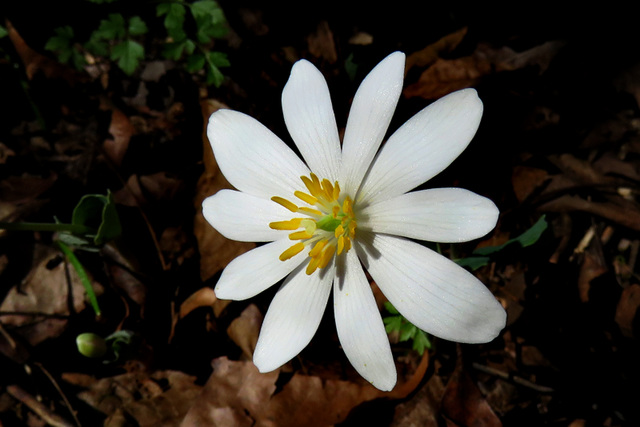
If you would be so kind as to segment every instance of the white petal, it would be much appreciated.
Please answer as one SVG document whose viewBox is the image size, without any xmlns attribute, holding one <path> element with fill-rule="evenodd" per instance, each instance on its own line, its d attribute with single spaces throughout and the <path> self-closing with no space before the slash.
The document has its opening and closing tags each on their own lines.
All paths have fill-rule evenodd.
<svg viewBox="0 0 640 427">
<path fill-rule="evenodd" d="M 359 374 L 377 388 L 384 391 L 390 391 L 396 383 L 397 377 L 396 370 L 387 335 L 372 291 L 355 251 L 349 251 L 346 255 L 338 258 L 336 279 L 334 281 L 334 309 L 337 331 L 340 342 L 348 359 Z"/>
<path fill-rule="evenodd" d="M 283 91 L 282 98 L 282 105 L 285 122 L 292 138 L 310 169 L 322 179 L 327 178 L 332 182 L 338 179 L 338 174 L 341 154 L 340 147 L 340 141 L 329 92 L 325 79 L 318 69 L 305 59 L 294 63 L 290 77 Z"/>
<path fill-rule="evenodd" d="M 269 227 L 270 222 L 290 220 L 293 216 L 291 212 L 282 206 L 270 200 L 254 196 L 237 191 L 224 189 L 205 199 L 202 206 L 205 219 L 219 232 L 228 239 L 239 241 L 256 242 L 274 241 L 282 238 L 288 234 L 281 230 L 274 230 Z"/>
<path fill-rule="evenodd" d="M 340 186 L 347 194 L 354 195 L 360 185 L 362 180 L 386 133 L 402 89 L 405 60 L 405 55 L 401 52 L 395 52 L 388 56 L 375 67 L 362 82 L 354 98 L 349 114 L 344 136 L 342 164 L 340 176 Z"/>
<path fill-rule="evenodd" d="M 371 275 L 384 294 L 399 312 L 417 327 L 440 338 L 463 343 L 481 343 L 493 340 L 505 326 L 506 312 L 487 288 L 473 275 L 448 259 L 414 242 L 398 237 L 369 233 L 359 233 L 356 248 L 361 259 Z"/>
<path fill-rule="evenodd" d="M 495 227 L 499 214 L 497 207 L 491 200 L 464 189 L 456 188 L 441 188 L 412 192 L 368 206 L 358 213 L 358 228 L 367 229 L 377 233 L 393 234 L 427 241 L 452 243 L 472 240 L 484 236 Z"/>
<path fill-rule="evenodd" d="M 306 262 L 291 273 L 287 278 L 276 294 L 266 314 L 254 353 L 253 361 L 261 372 L 269 372 L 278 368 L 290 360 L 306 347 L 317 330 L 326 307 L 335 271 L 335 267 L 331 264 L 324 269 L 311 275 L 306 274 Z"/>
<path fill-rule="evenodd" d="M 242 300 L 253 297 L 279 281 L 301 264 L 309 255 L 304 251 L 286 261 L 279 261 L 279 255 L 292 245 L 290 239 L 286 238 L 260 246 L 235 258 L 223 271 L 215 289 L 216 296 L 221 299 Z"/>
<path fill-rule="evenodd" d="M 309 170 L 299 157 L 281 140 L 258 121 L 240 112 L 229 110 L 218 110 L 210 117 L 207 132 L 217 163 L 226 179 L 237 189 L 250 194 L 268 199 L 273 196 L 291 198 L 294 190 L 304 190 L 304 185 L 300 179 L 301 175 L 309 175 Z"/>
<path fill-rule="evenodd" d="M 357 198 L 368 203 L 387 199 L 404 193 L 420 185 L 443 170 L 465 150 L 478 128 L 483 110 L 483 106 L 474 89 L 465 89 L 450 94 L 433 103 L 418 113 L 409 120 L 391 136 L 381 149 L 365 179 Z"/>
</svg>

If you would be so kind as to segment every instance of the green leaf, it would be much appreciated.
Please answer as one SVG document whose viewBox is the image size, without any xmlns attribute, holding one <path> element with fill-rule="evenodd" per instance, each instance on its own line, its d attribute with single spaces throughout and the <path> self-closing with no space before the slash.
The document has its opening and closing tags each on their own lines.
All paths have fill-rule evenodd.
<svg viewBox="0 0 640 427">
<path fill-rule="evenodd" d="M 414 325 L 403 319 L 404 321 L 402 326 L 400 329 L 399 341 L 402 342 L 407 341 L 415 336 L 417 329 Z"/>
<path fill-rule="evenodd" d="M 148 32 L 148 28 L 145 22 L 138 16 L 134 16 L 130 18 L 129 23 L 128 30 L 130 35 L 135 36 L 143 35 Z"/>
<path fill-rule="evenodd" d="M 425 349 L 431 349 L 432 345 L 426 333 L 420 329 L 417 329 L 417 332 L 414 337 L 413 344 L 412 348 L 418 352 L 422 356 L 424 353 Z"/>
<path fill-rule="evenodd" d="M 173 3 L 162 3 L 157 6 L 156 11 L 157 16 L 166 15 L 164 21 L 164 25 L 169 36 L 174 39 L 174 41 L 182 40 L 187 37 L 183 29 L 186 11 L 185 6 L 179 3 L 171 2 Z"/>
<path fill-rule="evenodd" d="M 391 303 L 387 301 L 385 301 L 384 304 L 385 309 L 390 313 L 393 314 L 398 315 L 399 313 Z"/>
<path fill-rule="evenodd" d="M 121 14 L 117 13 L 118 14 L 109 14 L 107 20 L 102 20 L 98 29 L 95 33 L 97 37 L 107 40 L 115 40 L 124 38 L 126 34 L 125 24 L 125 20 Z"/>
<path fill-rule="evenodd" d="M 486 256 L 500 251 L 509 245 L 515 243 L 519 243 L 522 247 L 526 247 L 532 245 L 537 242 L 548 226 L 544 214 L 539 219 L 533 226 L 516 238 L 512 239 L 501 245 L 479 248 L 472 253 L 475 255 Z"/>
<path fill-rule="evenodd" d="M 197 53 L 199 54 L 194 54 L 188 57 L 185 66 L 186 70 L 192 73 L 196 72 L 200 70 L 204 67 L 206 59 L 204 54 Z"/>
<path fill-rule="evenodd" d="M 108 56 L 109 52 L 109 47 L 108 43 L 100 39 L 99 37 L 95 36 L 95 31 L 88 41 L 83 45 L 84 49 L 94 55 L 99 56 L 104 56 L 102 57 Z"/>
<path fill-rule="evenodd" d="M 0 38 L 2 38 L 8 35 L 8 30 L 7 32 L 6 28 L 1 25 L 0 26 Z"/>
<path fill-rule="evenodd" d="M 93 238 L 94 244 L 99 246 L 116 237 L 121 233 L 121 226 L 116 207 L 114 202 L 112 193 L 108 192 L 107 196 L 94 194 L 90 195 L 85 195 L 74 209 L 72 216 L 72 224 L 86 226 L 94 228 L 96 232 L 95 236 L 88 236 Z"/>
<path fill-rule="evenodd" d="M 471 256 L 471 257 L 459 259 L 454 260 L 457 264 L 463 267 L 468 267 L 472 272 L 484 266 L 488 265 L 490 258 L 483 256 Z"/>
<path fill-rule="evenodd" d="M 139 60 L 144 58 L 144 47 L 140 44 L 132 40 L 126 40 L 112 47 L 111 60 L 118 60 L 118 65 L 126 74 L 131 75 L 138 66 Z"/>
</svg>

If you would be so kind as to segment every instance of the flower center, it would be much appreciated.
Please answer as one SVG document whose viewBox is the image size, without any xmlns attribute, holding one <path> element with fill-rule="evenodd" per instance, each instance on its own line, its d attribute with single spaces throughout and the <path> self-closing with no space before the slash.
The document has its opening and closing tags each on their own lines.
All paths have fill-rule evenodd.
<svg viewBox="0 0 640 427">
<path fill-rule="evenodd" d="M 348 196 L 340 197 L 340 188 L 337 181 L 333 184 L 327 179 L 320 180 L 315 174 L 311 173 L 310 177 L 302 176 L 302 180 L 309 192 L 295 191 L 294 195 L 309 206 L 300 206 L 286 199 L 275 196 L 270 199 L 295 213 L 307 214 L 307 217 L 295 217 L 290 220 L 273 222 L 269 224 L 270 228 L 280 230 L 290 230 L 289 239 L 298 242 L 283 252 L 279 258 L 282 262 L 287 260 L 308 248 L 310 260 L 306 270 L 306 274 L 310 275 L 317 269 L 326 267 L 334 256 L 348 251 L 355 236 L 356 225 L 352 199 Z"/>
</svg>

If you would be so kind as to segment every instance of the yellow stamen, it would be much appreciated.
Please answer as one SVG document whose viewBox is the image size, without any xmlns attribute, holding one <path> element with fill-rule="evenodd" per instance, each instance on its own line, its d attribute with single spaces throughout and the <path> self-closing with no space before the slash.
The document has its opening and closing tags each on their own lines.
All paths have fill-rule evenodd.
<svg viewBox="0 0 640 427">
<path fill-rule="evenodd" d="M 345 244 L 345 237 L 342 235 L 341 234 L 338 238 L 337 251 L 337 255 L 340 255 L 342 252 L 344 248 Z"/>
<path fill-rule="evenodd" d="M 301 242 L 299 242 L 289 248 L 282 253 L 279 257 L 280 260 L 283 261 L 287 260 L 298 254 L 303 250 L 304 250 L 305 245 Z"/>
<path fill-rule="evenodd" d="M 292 240 L 305 240 L 310 238 L 313 237 L 313 233 L 309 233 L 305 230 L 301 231 L 300 231 L 289 234 L 289 239 Z"/>
<path fill-rule="evenodd" d="M 319 267 L 320 259 L 319 257 L 315 257 L 317 258 L 312 258 L 307 266 L 306 270 L 306 274 L 309 275 L 313 274 L 318 267 Z"/>
<path fill-rule="evenodd" d="M 295 230 L 299 228 L 303 218 L 294 218 L 290 220 L 284 221 L 271 222 L 269 225 L 270 228 L 278 230 Z"/>
<path fill-rule="evenodd" d="M 336 250 L 336 246 L 330 245 L 325 248 L 320 257 L 320 263 L 318 267 L 319 268 L 321 269 L 326 267 L 332 258 Z"/>
<path fill-rule="evenodd" d="M 309 252 L 309 256 L 312 258 L 316 257 L 321 251 L 327 243 L 327 241 L 325 240 L 320 240 L 314 245 L 313 249 Z"/>
<path fill-rule="evenodd" d="M 286 208 L 292 212 L 297 213 L 298 211 L 298 206 L 287 200 L 281 197 L 275 196 L 270 199 Z"/>
<path fill-rule="evenodd" d="M 317 198 L 310 195 L 301 191 L 295 191 L 294 194 L 297 197 L 301 200 L 311 205 L 315 205 L 318 201 L 318 199 Z"/>
<path fill-rule="evenodd" d="M 324 216 L 323 215 L 323 213 L 319 210 L 306 207 L 300 207 L 298 210 L 298 211 L 312 215 L 320 217 Z"/>
<path fill-rule="evenodd" d="M 344 234 L 344 229 L 342 225 L 340 225 L 335 229 L 334 234 L 334 236 L 337 238 L 343 234 Z"/>
</svg>

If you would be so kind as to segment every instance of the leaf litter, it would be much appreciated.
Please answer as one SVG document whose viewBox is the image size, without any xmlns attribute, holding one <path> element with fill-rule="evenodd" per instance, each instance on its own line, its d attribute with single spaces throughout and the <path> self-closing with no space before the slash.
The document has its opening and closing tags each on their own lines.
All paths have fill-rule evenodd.
<svg viewBox="0 0 640 427">
<path fill-rule="evenodd" d="M 348 9 L 340 16 L 355 18 L 346 26 L 320 11 L 315 19 L 292 26 L 279 6 L 225 9 L 232 29 L 224 46 L 233 52 L 227 82 L 215 91 L 166 62 L 151 61 L 139 77 L 92 68 L 92 78 L 83 77 L 50 59 L 17 16 L 7 30 L 35 109 L 10 107 L 0 141 L 0 222 L 69 220 L 73 207 L 83 195 L 114 193 L 123 227 L 121 236 L 94 254 L 81 254 L 103 307 L 104 318 L 95 319 L 73 270 L 67 267 L 48 232 L 0 232 L 0 350 L 4 375 L 0 395 L 0 423 L 8 425 L 209 425 L 238 426 L 337 425 L 444 426 L 550 424 L 624 426 L 640 421 L 637 407 L 639 298 L 638 261 L 640 210 L 637 202 L 640 143 L 638 56 L 615 57 L 627 46 L 623 23 L 617 31 L 592 33 L 577 25 L 516 29 L 496 24 L 487 10 L 472 18 L 467 14 L 414 13 L 415 4 L 402 12 L 390 11 L 385 26 L 399 25 L 390 33 Z M 229 186 L 217 167 L 204 132 L 207 117 L 218 108 L 231 108 L 250 113 L 282 135 L 286 133 L 276 101 L 294 60 L 304 57 L 315 62 L 338 91 L 334 105 L 341 109 L 357 80 L 391 45 L 408 53 L 403 107 L 396 114 L 408 117 L 427 103 L 457 89 L 475 86 L 485 103 L 485 119 L 469 151 L 433 181 L 433 186 L 464 186 L 493 199 L 503 211 L 498 226 L 484 241 L 440 249 L 456 260 L 510 243 L 471 268 L 508 310 L 508 326 L 494 343 L 470 347 L 433 339 L 433 348 L 420 357 L 409 342 L 391 341 L 400 377 L 397 389 L 385 395 L 364 382 L 353 371 L 339 349 L 331 314 L 327 314 L 314 341 L 300 356 L 273 373 L 260 374 L 250 360 L 270 294 L 244 302 L 219 301 L 212 289 L 226 263 L 255 245 L 228 241 L 205 222 L 199 209 L 203 198 Z M 76 335 L 89 330 L 105 337 L 116 331 L 133 330 L 138 338 L 126 358 L 113 362 L 83 359 L 72 346 Z M 543 217 L 549 226 L 532 245 L 512 244 Z M 380 308 L 386 300 L 372 283 Z M 338 121 L 347 111 L 337 110 Z"/>
</svg>

